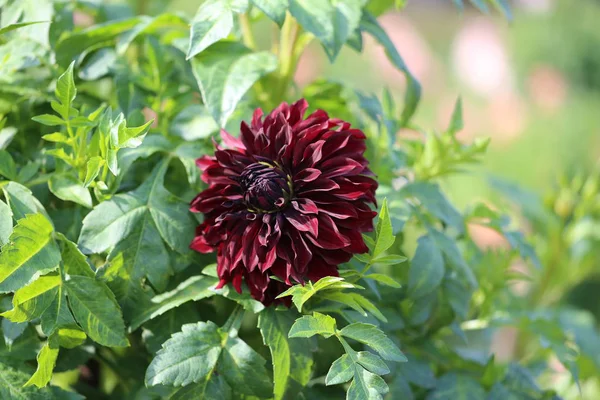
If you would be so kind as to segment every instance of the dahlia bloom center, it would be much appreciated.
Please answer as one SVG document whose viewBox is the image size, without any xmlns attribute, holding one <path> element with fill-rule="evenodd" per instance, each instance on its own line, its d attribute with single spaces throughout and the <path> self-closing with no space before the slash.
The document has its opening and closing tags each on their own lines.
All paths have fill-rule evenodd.
<svg viewBox="0 0 600 400">
<path fill-rule="evenodd" d="M 239 181 L 241 188 L 244 192 L 244 200 L 247 206 L 250 211 L 265 213 L 274 212 L 281 209 L 287 205 L 291 195 L 291 185 L 286 174 L 277 166 L 266 162 L 257 162 L 249 165 L 244 169 L 240 175 Z"/>
</svg>

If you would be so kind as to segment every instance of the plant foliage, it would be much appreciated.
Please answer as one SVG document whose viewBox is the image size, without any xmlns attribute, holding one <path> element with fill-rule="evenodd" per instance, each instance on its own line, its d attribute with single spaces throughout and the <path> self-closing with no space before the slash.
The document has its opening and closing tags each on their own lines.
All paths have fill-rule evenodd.
<svg viewBox="0 0 600 400">
<path fill-rule="evenodd" d="M 565 183 L 551 207 L 536 203 L 514 187 L 498 184 L 518 205 L 539 234 L 531 243 L 497 207 L 479 203 L 463 211 L 456 209 L 443 189 L 444 180 L 481 159 L 489 142 L 482 139 L 466 145 L 455 136 L 462 127 L 462 104 L 459 99 L 447 130 L 435 133 L 413 123 L 421 94 L 420 86 L 375 16 L 393 8 L 402 9 L 404 1 L 328 0 L 205 0 L 192 18 L 176 14 L 139 15 L 126 5 L 100 1 L 0 0 L 0 312 L 0 399 L 148 398 L 265 399 L 548 399 L 556 396 L 543 379 L 549 360 L 555 356 L 578 380 L 599 374 L 599 335 L 588 313 L 575 320 L 559 305 L 564 290 L 583 282 L 597 259 L 598 174 L 572 185 Z M 228 286 L 218 290 L 214 256 L 197 254 L 188 249 L 199 221 L 188 211 L 190 199 L 204 186 L 194 160 L 210 152 L 221 127 L 234 133 L 255 107 L 269 108 L 301 97 L 326 108 L 329 115 L 347 119 L 367 134 L 369 164 L 379 179 L 376 231 L 364 237 L 370 250 L 340 267 L 340 276 L 294 286 L 278 297 L 291 300 L 292 307 L 264 307 L 243 291 L 241 295 Z M 332 63 L 346 47 L 361 52 L 370 35 L 405 78 L 405 93 L 401 101 L 387 91 L 380 95 L 347 90 L 338 83 L 319 80 L 301 89 L 292 82 L 300 56 L 309 44 L 318 43 Z M 517 353 L 510 363 L 496 361 L 485 340 L 505 325 L 519 328 Z M 476 246 L 469 228 L 478 224 L 498 232 L 510 245 L 504 250 L 491 251 Z M 272 51 L 258 46 L 252 32 L 260 19 L 273 26 Z M 470 1 L 484 13 L 494 6 L 510 18 L 507 1 Z M 533 291 L 524 298 L 513 293 L 510 282 L 532 279 Z M 532 268 L 530 278 L 509 268 L 519 258 Z M 407 139 L 396 133 L 409 128 L 416 132 L 419 139 Z M 75 22 L 84 17 L 93 22 L 84 27 Z M 578 273 L 571 273 L 573 264 L 582 265 Z"/>
</svg>

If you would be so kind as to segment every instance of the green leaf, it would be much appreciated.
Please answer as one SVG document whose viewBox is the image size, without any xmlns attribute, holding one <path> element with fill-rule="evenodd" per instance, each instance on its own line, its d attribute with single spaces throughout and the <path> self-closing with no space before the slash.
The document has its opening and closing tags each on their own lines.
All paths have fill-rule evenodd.
<svg viewBox="0 0 600 400">
<path fill-rule="evenodd" d="M 78 329 L 71 327 L 69 328 L 61 328 L 57 330 L 56 334 L 56 338 L 60 346 L 69 349 L 71 349 L 81 345 L 85 342 L 87 336 L 84 332 Z"/>
<path fill-rule="evenodd" d="M 356 29 L 348 39 L 347 44 L 352 48 L 358 52 L 361 53 L 363 50 L 363 38 L 362 33 L 360 29 Z"/>
<path fill-rule="evenodd" d="M 478 400 L 486 398 L 486 393 L 483 387 L 474 379 L 470 377 L 453 373 L 449 373 L 442 376 L 437 382 L 435 390 L 428 396 L 428 400 Z"/>
<path fill-rule="evenodd" d="M 398 365 L 397 375 L 401 375 L 409 382 L 421 388 L 431 389 L 435 387 L 437 383 L 435 373 L 430 363 L 410 356 L 407 363 Z"/>
<path fill-rule="evenodd" d="M 320 297 L 324 299 L 340 303 L 348 306 L 356 311 L 362 315 L 366 317 L 368 315 L 363 308 L 354 296 L 357 293 L 346 293 L 335 291 L 331 292 L 327 292 L 320 294 Z"/>
<path fill-rule="evenodd" d="M 411 262 L 408 285 L 409 289 L 409 293 L 412 298 L 417 298 L 428 294 L 436 290 L 442 282 L 445 273 L 444 262 L 441 251 L 435 244 L 431 238 L 427 236 L 419 238 L 416 252 Z"/>
<path fill-rule="evenodd" d="M 286 13 L 288 6 L 288 0 L 251 0 L 254 5 L 258 8 L 266 15 L 281 27 L 285 21 Z"/>
<path fill-rule="evenodd" d="M 391 254 L 387 254 L 389 255 L 380 256 L 372 260 L 373 264 L 384 265 L 396 265 L 405 262 L 407 259 L 407 257 L 398 255 Z"/>
<path fill-rule="evenodd" d="M 59 327 L 72 326 L 76 324 L 72 314 L 68 307 L 66 295 L 63 285 L 62 284 L 58 287 L 58 291 L 51 304 L 41 316 L 41 327 L 44 334 L 48 336 L 55 332 Z"/>
<path fill-rule="evenodd" d="M 477 280 L 473 272 L 464 259 L 455 241 L 440 231 L 433 229 L 429 229 L 429 235 L 433 240 L 437 246 L 445 256 L 449 266 L 455 269 L 458 274 L 469 283 L 470 286 L 474 288 L 478 286 Z"/>
<path fill-rule="evenodd" d="M 487 400 L 521 400 L 521 397 L 519 393 L 516 393 L 507 388 L 506 386 L 499 382 L 496 382 L 492 387 L 486 399 Z"/>
<path fill-rule="evenodd" d="M 319 291 L 328 290 L 332 290 L 348 288 L 356 288 L 356 286 L 348 282 L 345 282 L 342 277 L 327 276 L 322 278 L 313 285 L 311 281 L 306 285 L 299 284 L 292 287 L 277 296 L 279 298 L 292 295 L 292 301 L 298 310 L 298 312 L 301 312 L 303 305 L 314 295 Z"/>
<path fill-rule="evenodd" d="M 343 328 L 340 332 L 341 335 L 355 340 L 368 346 L 377 352 L 384 359 L 389 361 L 406 362 L 407 360 L 403 353 L 400 350 L 380 329 L 373 325 L 364 323 L 353 323 Z"/>
<path fill-rule="evenodd" d="M 48 126 L 61 126 L 66 124 L 66 122 L 61 118 L 57 116 L 49 114 L 42 114 L 44 115 L 40 115 L 32 117 L 32 120 L 41 124 Z"/>
<path fill-rule="evenodd" d="M 382 204 L 381 209 L 376 227 L 376 239 L 375 246 L 373 252 L 373 258 L 376 258 L 384 253 L 392 246 L 395 241 L 395 235 L 394 237 L 389 211 L 387 204 L 387 199 L 384 199 Z"/>
<path fill-rule="evenodd" d="M 53 107 L 61 116 L 63 120 L 68 121 L 71 116 L 71 106 L 77 92 L 74 81 L 73 74 L 74 60 L 62 75 L 58 78 L 55 90 L 55 95 L 60 104 L 56 103 Z"/>
<path fill-rule="evenodd" d="M 354 372 L 354 363 L 351 358 L 347 354 L 343 354 L 340 358 L 336 359 L 332 364 L 326 376 L 325 381 L 326 385 L 334 385 L 343 383 L 347 382 L 353 378 Z"/>
<path fill-rule="evenodd" d="M 51 345 L 50 341 L 47 342 L 40 351 L 37 357 L 38 366 L 36 371 L 33 375 L 24 385 L 24 387 L 34 385 L 40 388 L 45 387 L 49 382 L 52 376 L 52 373 L 58 357 L 59 350 L 58 346 L 55 347 Z"/>
<path fill-rule="evenodd" d="M 389 389 L 384 380 L 379 376 L 371 373 L 365 369 L 355 367 L 354 378 L 347 392 L 346 400 L 381 400 L 383 395 L 387 393 Z"/>
<path fill-rule="evenodd" d="M 43 139 L 49 141 L 49 142 L 62 143 L 68 143 L 70 140 L 67 136 L 62 133 L 58 132 L 54 132 L 56 133 L 47 134 L 42 136 Z"/>
<path fill-rule="evenodd" d="M 137 222 L 133 231 L 117 244 L 107 257 L 108 265 L 101 269 L 98 274 L 101 279 L 106 282 L 114 293 L 123 310 L 126 320 L 140 316 L 143 309 L 152 312 L 153 307 L 149 300 L 154 293 L 150 288 L 145 289 L 143 282 L 147 279 L 157 291 L 165 290 L 169 276 L 173 274 L 170 257 L 166 247 L 149 212 L 145 212 L 141 221 Z"/>
<path fill-rule="evenodd" d="M 14 219 L 18 221 L 23 218 L 28 214 L 42 213 L 49 221 L 50 219 L 41 203 L 34 197 L 29 189 L 22 185 L 15 182 L 10 182 L 2 187 L 6 200 L 12 211 Z"/>
<path fill-rule="evenodd" d="M 145 379 L 147 385 L 165 384 L 175 386 L 184 386 L 203 380 L 208 380 L 214 371 L 222 349 L 221 344 L 223 340 L 222 334 L 217 326 L 212 321 L 183 325 L 181 332 L 175 334 L 163 344 L 163 348 L 157 354 L 147 369 Z"/>
<path fill-rule="evenodd" d="M 402 286 L 392 278 L 387 275 L 383 274 L 375 273 L 374 274 L 370 274 L 363 277 L 366 279 L 371 279 L 388 286 L 395 288 L 399 288 Z"/>
<path fill-rule="evenodd" d="M 512 21 L 513 18 L 510 6 L 508 1 L 506 0 L 492 0 L 493 3 L 500 12 L 502 12 L 504 16 L 508 21 Z"/>
<path fill-rule="evenodd" d="M 12 213 L 11 209 L 7 204 L 0 200 L 0 246 L 4 246 L 8 241 L 11 234 L 13 230 Z"/>
<path fill-rule="evenodd" d="M 48 182 L 48 187 L 53 194 L 61 200 L 74 202 L 88 208 L 92 208 L 92 199 L 89 190 L 74 176 L 70 174 L 53 174 Z"/>
<path fill-rule="evenodd" d="M 56 148 L 54 149 L 46 150 L 45 153 L 59 159 L 63 161 L 67 164 L 72 167 L 74 166 L 75 162 L 74 158 L 71 155 L 67 154 L 64 148 Z"/>
<path fill-rule="evenodd" d="M 191 104 L 186 107 L 178 114 L 174 118 L 171 123 L 170 130 L 172 134 L 180 137 L 187 141 L 192 141 L 205 138 L 210 137 L 219 132 L 219 127 L 205 106 L 196 104 Z"/>
<path fill-rule="evenodd" d="M 28 374 L 16 369 L 10 367 L 2 362 L 0 362 L 0 398 L 10 400 L 83 400 L 84 397 L 72 392 L 65 391 L 56 387 L 49 387 L 41 389 L 29 387 L 23 387 L 29 378 Z"/>
<path fill-rule="evenodd" d="M 178 27 L 181 28 L 189 26 L 185 19 L 178 15 L 168 13 L 164 13 L 154 17 L 140 16 L 140 22 L 132 29 L 120 35 L 118 38 L 116 46 L 116 52 L 120 55 L 124 55 L 132 42 L 141 35 L 153 33 L 161 29 Z"/>
<path fill-rule="evenodd" d="M 190 59 L 218 41 L 227 37 L 233 29 L 233 14 L 229 0 L 207 0 L 199 7 L 195 16 L 190 25 L 190 39 L 187 54 L 187 59 Z"/>
<path fill-rule="evenodd" d="M 233 387 L 237 393 L 266 398 L 272 394 L 272 388 L 265 365 L 265 360 L 249 346 L 237 337 L 232 337 L 209 321 L 184 325 L 181 332 L 174 334 L 163 346 L 151 363 L 146 372 L 146 385 L 152 385 L 165 384 L 175 386 L 185 386 L 194 383 L 201 383 L 203 388 L 208 387 L 210 381 L 218 375 L 223 377 L 229 386 Z"/>
<path fill-rule="evenodd" d="M 4 317 L 14 322 L 23 322 L 30 321 L 41 316 L 51 304 L 58 292 L 61 284 L 61 279 L 59 275 L 53 274 L 42 276 L 30 284 L 16 291 L 13 297 L 13 309 L 0 314 Z"/>
<path fill-rule="evenodd" d="M 134 27 L 142 21 L 141 17 L 135 17 L 133 18 L 123 19 L 117 20 L 91 26 L 91 27 L 62 36 L 55 48 L 56 58 L 59 65 L 65 66 L 77 58 L 88 49 L 100 45 L 108 45 L 116 40 L 117 36 Z"/>
<path fill-rule="evenodd" d="M 169 163 L 168 158 L 155 167 L 151 174 L 142 185 L 132 192 L 116 195 L 109 201 L 102 202 L 91 211 L 83 220 L 83 225 L 78 244 L 84 253 L 99 253 L 107 250 L 134 233 L 148 213 L 162 238 L 170 248 L 182 254 L 189 253 L 189 244 L 193 237 L 196 224 L 188 209 L 188 204 L 177 197 L 164 188 L 163 183 L 164 175 Z"/>
<path fill-rule="evenodd" d="M 107 346 L 128 346 L 129 343 L 125 335 L 125 327 L 119 307 L 115 299 L 113 294 L 105 284 L 92 278 L 83 276 L 72 276 L 64 283 L 70 307 L 76 320 L 86 334 L 97 343 Z"/>
<path fill-rule="evenodd" d="M 313 34 L 322 44 L 331 62 L 333 62 L 341 49 L 359 25 L 362 13 L 362 7 L 367 2 L 363 0 L 346 0 L 342 1 L 330 0 L 289 0 L 289 10 L 291 14 L 305 30 Z"/>
<path fill-rule="evenodd" d="M 173 394 L 169 399 L 170 400 L 208 399 L 230 400 L 233 398 L 232 394 L 232 390 L 223 377 L 219 375 L 211 375 L 209 378 L 183 387 Z"/>
<path fill-rule="evenodd" d="M 456 102 L 452 115 L 450 123 L 448 130 L 449 133 L 454 134 L 458 132 L 463 129 L 464 125 L 463 120 L 462 99 L 459 97 Z"/>
<path fill-rule="evenodd" d="M 415 197 L 431 214 L 453 227 L 460 232 L 464 232 L 464 222 L 462 216 L 456 209 L 447 199 L 441 191 L 438 185 L 426 182 L 414 182 L 406 185 L 401 188 L 398 194 L 401 198 L 406 197 Z"/>
<path fill-rule="evenodd" d="M 265 307 L 262 303 L 252 298 L 247 289 L 243 289 L 243 291 L 240 295 L 236 290 L 232 289 L 230 285 L 227 285 L 220 289 L 214 289 L 214 292 L 241 305 L 243 309 L 251 312 L 255 314 L 261 312 Z"/>
<path fill-rule="evenodd" d="M 49 21 L 29 21 L 27 22 L 13 23 L 2 27 L 1 29 L 0 27 L 0 35 L 4 34 L 11 31 L 24 27 L 32 25 L 45 23 L 49 23 Z"/>
<path fill-rule="evenodd" d="M 259 315 L 258 325 L 265 345 L 269 347 L 272 359 L 274 375 L 274 400 L 280 400 L 286 397 L 286 393 L 292 395 L 301 391 L 308 383 L 311 377 L 313 362 L 310 347 L 302 340 L 288 338 L 288 333 L 294 321 L 292 314 L 288 311 L 280 312 L 271 307 L 262 311 Z"/>
<path fill-rule="evenodd" d="M 262 398 L 269 398 L 273 392 L 273 383 L 265 366 L 266 361 L 248 345 L 240 339 L 229 336 L 219 359 L 219 365 L 226 381 L 236 392 L 252 396 L 256 396 Z"/>
<path fill-rule="evenodd" d="M 154 297 L 152 300 L 153 305 L 142 312 L 134 316 L 130 324 L 130 329 L 133 331 L 146 322 L 161 315 L 170 310 L 178 307 L 187 302 L 196 301 L 213 296 L 215 293 L 212 289 L 218 282 L 217 278 L 204 275 L 190 277 L 180 284 L 173 290 Z"/>
<path fill-rule="evenodd" d="M 389 373 L 390 371 L 388 367 L 382 359 L 379 356 L 375 355 L 370 352 L 366 351 L 357 352 L 357 362 L 361 365 L 366 369 L 371 372 L 378 375 L 384 375 Z"/>
<path fill-rule="evenodd" d="M 93 278 L 95 274 L 88 263 L 84 254 L 78 249 L 77 245 L 69 240 L 62 234 L 58 233 L 58 237 L 62 244 L 62 248 L 61 255 L 64 267 L 64 272 L 69 275 L 85 276 Z"/>
<path fill-rule="evenodd" d="M 8 151 L 4 150 L 0 150 L 0 176 L 4 176 L 6 178 L 10 180 L 16 180 L 17 172 L 16 165 L 12 157 Z"/>
<path fill-rule="evenodd" d="M 302 317 L 296 320 L 290 329 L 288 336 L 290 338 L 294 338 L 301 337 L 306 338 L 311 337 L 317 334 L 327 338 L 335 334 L 336 330 L 336 320 L 330 316 L 315 312 L 314 312 L 312 316 L 308 315 Z"/>
<path fill-rule="evenodd" d="M 398 52 L 393 43 L 387 34 L 379 24 L 375 17 L 367 12 L 363 12 L 362 18 L 360 24 L 361 29 L 367 32 L 371 35 L 383 46 L 387 56 L 395 67 L 405 74 L 407 81 L 407 87 L 405 95 L 404 107 L 401 118 L 401 126 L 406 126 L 415 112 L 419 102 L 421 94 L 421 87 L 419 83 L 409 71 L 404 61 Z"/>
<path fill-rule="evenodd" d="M 26 323 L 22 324 L 27 326 L 20 335 L 10 343 L 0 339 L 0 362 L 9 362 L 13 363 L 16 361 L 30 361 L 35 359 L 41 347 L 39 336 L 35 329 Z M 5 325 L 4 321 L 9 322 L 11 321 L 5 319 L 2 324 L 3 330 Z M 3 331 L 3 336 L 11 333 L 7 332 L 5 335 Z M 23 382 L 24 383 L 26 381 L 27 377 Z"/>
<path fill-rule="evenodd" d="M 485 14 L 489 13 L 489 9 L 486 3 L 486 0 L 470 0 L 471 3 L 483 13 Z"/>
<path fill-rule="evenodd" d="M 254 53 L 240 44 L 229 42 L 222 42 L 214 45 L 192 60 L 192 68 L 201 93 L 203 101 L 215 120 L 223 128 L 227 121 L 244 95 L 258 79 L 275 70 L 277 63 L 276 57 L 271 52 L 260 52 Z"/>
<path fill-rule="evenodd" d="M 31 214 L 19 220 L 10 237 L 10 242 L 3 247 L 0 256 L 0 293 L 15 291 L 31 282 L 41 275 L 57 268 L 60 261 L 60 254 L 55 242 L 52 238 L 53 228 L 49 221 L 42 214 Z"/>
<path fill-rule="evenodd" d="M 86 188 L 95 180 L 104 164 L 104 160 L 99 156 L 95 156 L 90 158 L 87 162 L 86 169 L 86 174 L 85 179 L 83 185 Z"/>
<path fill-rule="evenodd" d="M 357 303 L 363 308 L 378 319 L 383 322 L 388 322 L 385 316 L 381 312 L 378 307 L 365 297 L 358 293 L 351 293 Z"/>
<path fill-rule="evenodd" d="M 183 325 L 191 323 L 196 323 L 200 318 L 198 313 L 196 304 L 188 302 L 157 317 L 144 323 L 141 333 L 143 341 L 150 354 L 155 355 L 161 348 L 163 343 L 167 341 L 173 334 L 180 331 Z"/>
<path fill-rule="evenodd" d="M 121 149 L 122 148 L 135 148 L 141 145 L 143 139 L 147 133 L 153 121 L 153 120 L 148 121 L 142 125 L 137 127 L 126 127 L 126 122 L 124 119 L 119 123 L 117 131 L 111 129 L 111 143 L 113 147 Z M 117 132 L 116 136 L 112 135 L 113 132 Z"/>
<path fill-rule="evenodd" d="M 9 350 L 11 349 L 16 340 L 20 338 L 28 327 L 28 323 L 15 323 L 5 318 L 3 318 L 0 325 L 2 331 L 2 335 L 4 340 L 4 343 Z"/>
</svg>

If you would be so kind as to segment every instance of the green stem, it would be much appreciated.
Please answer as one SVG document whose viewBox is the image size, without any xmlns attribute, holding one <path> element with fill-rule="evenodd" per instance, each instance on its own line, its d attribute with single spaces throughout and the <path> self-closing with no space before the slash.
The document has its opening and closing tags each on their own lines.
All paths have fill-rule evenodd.
<svg viewBox="0 0 600 400">
<path fill-rule="evenodd" d="M 232 312 L 230 316 L 223 326 L 222 329 L 229 332 L 229 337 L 236 337 L 244 317 L 245 311 L 242 306 L 238 304 Z"/>
<path fill-rule="evenodd" d="M 243 43 L 250 49 L 256 49 L 256 43 L 252 31 L 250 21 L 247 14 L 239 14 L 239 21 L 242 34 Z"/>
<path fill-rule="evenodd" d="M 240 24 L 243 42 L 245 46 L 252 50 L 256 50 L 257 46 L 252 30 L 250 20 L 247 14 L 240 14 L 238 19 Z M 269 95 L 265 90 L 263 85 L 259 80 L 255 85 L 256 94 L 258 99 L 260 102 L 270 106 L 268 103 Z"/>
<path fill-rule="evenodd" d="M 275 95 L 275 102 L 277 102 L 285 100 L 286 92 L 295 72 L 301 51 L 296 48 L 300 32 L 300 27 L 295 20 L 288 15 L 281 30 L 279 45 L 279 81 Z"/>
</svg>

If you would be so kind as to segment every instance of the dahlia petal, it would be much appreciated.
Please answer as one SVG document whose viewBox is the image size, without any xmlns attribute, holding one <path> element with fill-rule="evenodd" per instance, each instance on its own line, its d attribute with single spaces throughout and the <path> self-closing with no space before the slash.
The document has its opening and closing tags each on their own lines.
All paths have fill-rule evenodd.
<svg viewBox="0 0 600 400">
<path fill-rule="evenodd" d="M 320 124 L 312 126 L 311 127 L 300 132 L 296 132 L 296 141 L 292 142 L 293 150 L 293 166 L 296 167 L 300 164 L 303 158 L 305 158 L 305 152 L 308 146 L 312 144 L 316 143 L 326 130 L 326 121 Z"/>
<path fill-rule="evenodd" d="M 242 293 L 241 282 L 242 284 L 242 273 L 243 272 L 239 271 L 233 275 L 232 282 L 233 285 L 235 290 L 240 294 Z"/>
<path fill-rule="evenodd" d="M 256 237 L 261 227 L 262 223 L 258 221 L 254 221 L 249 225 L 246 228 L 242 237 L 242 241 L 243 255 L 242 259 L 244 263 L 246 269 L 251 272 L 255 269 L 258 264 L 259 260 L 257 251 L 259 244 L 256 240 Z"/>
<path fill-rule="evenodd" d="M 365 243 L 361 233 L 355 230 L 351 229 L 342 229 L 341 230 L 345 236 L 349 238 L 350 242 L 349 246 L 345 248 L 345 250 L 354 254 L 358 254 L 367 253 L 369 250 L 368 246 Z"/>
<path fill-rule="evenodd" d="M 214 248 L 207 242 L 204 236 L 196 236 L 193 240 L 190 246 L 190 248 L 194 250 L 204 254 L 213 252 Z"/>
<path fill-rule="evenodd" d="M 220 289 L 224 287 L 227 283 L 229 283 L 226 279 L 222 278 L 221 278 L 215 288 L 216 289 Z"/>
<path fill-rule="evenodd" d="M 310 186 L 303 187 L 298 193 L 303 196 L 312 197 L 307 195 L 316 192 L 329 191 L 341 188 L 336 182 L 330 179 L 326 178 L 320 178 L 313 182 Z"/>
<path fill-rule="evenodd" d="M 275 262 L 277 258 L 277 250 L 275 246 L 270 250 L 268 252 L 267 250 L 264 260 L 260 265 L 260 269 L 262 273 L 268 270 L 272 267 Z"/>
<path fill-rule="evenodd" d="M 312 258 L 312 253 L 304 240 L 297 230 L 289 229 L 286 234 L 290 237 L 292 246 L 294 250 L 295 256 L 294 261 L 295 261 L 294 265 L 296 270 L 299 274 L 303 274 L 306 272 L 306 268 Z"/>
<path fill-rule="evenodd" d="M 205 155 L 195 160 L 195 162 L 198 168 L 202 171 L 203 171 L 209 166 L 217 164 L 216 158 L 209 156 Z"/>
<path fill-rule="evenodd" d="M 315 257 L 320 257 L 327 263 L 333 265 L 339 265 L 348 262 L 352 258 L 353 254 L 348 251 L 345 247 L 344 249 L 330 250 L 324 250 L 320 249 L 319 251 L 315 251 Z"/>
<path fill-rule="evenodd" d="M 263 111 L 261 108 L 257 108 L 254 112 L 252 117 L 251 126 L 253 130 L 258 131 L 262 128 L 262 121 Z"/>
<path fill-rule="evenodd" d="M 262 245 L 260 246 L 265 246 L 268 244 L 268 240 L 272 230 L 271 225 L 271 221 L 270 214 L 264 214 L 262 220 L 262 225 L 258 235 L 258 242 Z"/>
<path fill-rule="evenodd" d="M 308 116 L 305 120 L 298 123 L 292 127 L 295 133 L 301 132 L 307 129 L 316 125 L 320 125 L 324 124 L 324 128 L 328 127 L 327 126 L 327 122 L 329 118 L 327 113 L 322 110 L 318 110 Z"/>
<path fill-rule="evenodd" d="M 332 265 L 327 263 L 321 259 L 315 258 L 311 263 L 315 266 L 307 272 L 307 275 L 310 280 L 315 282 L 327 276 L 340 276 L 336 265 Z"/>
<path fill-rule="evenodd" d="M 321 167 L 324 172 L 322 176 L 326 178 L 333 178 L 338 176 L 342 176 L 353 175 L 361 173 L 364 168 L 362 164 L 350 158 L 341 157 L 339 158 L 334 158 L 322 163 Z"/>
<path fill-rule="evenodd" d="M 311 182 L 317 179 L 322 173 L 320 170 L 313 168 L 306 168 L 295 175 L 293 179 L 295 184 L 296 183 L 301 182 L 306 183 Z"/>
<path fill-rule="evenodd" d="M 241 139 L 247 151 L 251 153 L 255 153 L 256 151 L 255 145 L 255 140 L 257 135 L 255 131 L 251 129 L 245 121 L 242 121 L 240 128 L 241 135 Z"/>
<path fill-rule="evenodd" d="M 357 218 L 358 214 L 354 206 L 344 202 L 337 202 L 333 203 L 325 204 L 321 203 L 318 208 L 321 212 L 325 213 L 334 218 L 339 219 Z"/>
<path fill-rule="evenodd" d="M 287 220 L 293 227 L 299 231 L 304 232 L 308 232 L 314 236 L 317 236 L 319 229 L 319 221 L 317 217 L 313 214 L 303 214 L 295 210 L 287 209 L 284 213 Z"/>
<path fill-rule="evenodd" d="M 290 115 L 288 120 L 289 124 L 293 126 L 300 122 L 305 113 L 308 108 L 308 103 L 305 99 L 301 99 L 293 103 L 290 107 Z"/>
<path fill-rule="evenodd" d="M 261 273 L 249 273 L 246 280 L 247 284 L 252 296 L 260 301 L 264 300 L 264 294 L 267 289 L 269 285 L 270 278 L 266 275 Z"/>
<path fill-rule="evenodd" d="M 310 241 L 318 247 L 326 249 L 340 249 L 350 245 L 350 240 L 340 232 L 333 220 L 326 214 L 319 215 L 319 231 L 317 237 L 307 235 Z"/>
<path fill-rule="evenodd" d="M 312 200 L 305 198 L 301 199 L 299 199 L 291 202 L 293 208 L 303 214 L 316 214 L 319 212 L 319 208 L 317 206 Z"/>
<path fill-rule="evenodd" d="M 246 150 L 246 148 L 241 140 L 230 135 L 226 130 L 222 129 L 220 131 L 220 135 L 224 144 L 229 148 Z"/>
</svg>

